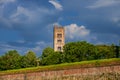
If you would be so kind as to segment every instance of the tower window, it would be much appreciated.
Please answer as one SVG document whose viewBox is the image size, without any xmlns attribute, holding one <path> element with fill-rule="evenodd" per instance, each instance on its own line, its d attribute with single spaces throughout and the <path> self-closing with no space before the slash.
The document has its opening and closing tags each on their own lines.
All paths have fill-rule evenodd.
<svg viewBox="0 0 120 80">
<path fill-rule="evenodd" d="M 58 51 L 61 51 L 63 49 L 60 47 L 58 47 Z"/>
<path fill-rule="evenodd" d="M 62 34 L 57 34 L 57 38 L 62 38 Z"/>
<path fill-rule="evenodd" d="M 59 40 L 56 41 L 59 43 L 61 43 L 63 41 L 59 39 Z"/>
</svg>

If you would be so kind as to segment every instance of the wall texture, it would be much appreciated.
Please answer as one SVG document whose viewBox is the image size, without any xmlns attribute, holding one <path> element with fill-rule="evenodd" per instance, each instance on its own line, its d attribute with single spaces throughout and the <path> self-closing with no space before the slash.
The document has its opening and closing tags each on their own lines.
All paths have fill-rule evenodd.
<svg viewBox="0 0 120 80">
<path fill-rule="evenodd" d="M 9 75 L 0 76 L 0 80 L 88 80 L 89 77 L 89 80 L 94 80 L 92 79 L 97 80 L 105 80 L 103 79 L 108 80 L 110 79 L 104 79 L 108 77 L 111 79 L 109 80 L 117 80 L 117 78 L 120 79 L 120 65 L 116 66 L 112 66 L 102 67 L 86 68 L 74 69 L 67 70 L 51 71 L 40 72 L 28 73 L 19 74 Z"/>
</svg>

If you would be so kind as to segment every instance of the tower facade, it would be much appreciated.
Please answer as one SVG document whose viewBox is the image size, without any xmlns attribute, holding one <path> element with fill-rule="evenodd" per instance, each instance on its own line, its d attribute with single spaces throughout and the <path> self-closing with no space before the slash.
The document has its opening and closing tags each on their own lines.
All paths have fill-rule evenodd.
<svg viewBox="0 0 120 80">
<path fill-rule="evenodd" d="M 65 32 L 64 27 L 60 27 L 56 25 L 54 27 L 54 40 L 53 38 L 54 42 L 54 51 L 58 51 L 63 52 L 63 47 L 65 43 Z"/>
</svg>

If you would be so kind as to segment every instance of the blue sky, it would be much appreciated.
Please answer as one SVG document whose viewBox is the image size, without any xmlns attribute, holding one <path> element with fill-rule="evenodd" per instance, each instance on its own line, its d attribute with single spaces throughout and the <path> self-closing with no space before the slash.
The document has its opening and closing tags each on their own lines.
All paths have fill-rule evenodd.
<svg viewBox="0 0 120 80">
<path fill-rule="evenodd" d="M 120 0 L 0 0 L 0 54 L 3 54 L 9 50 L 17 50 L 19 53 L 24 54 L 29 50 L 33 50 L 39 56 L 44 48 L 48 46 L 52 47 L 53 43 L 53 25 L 57 24 L 65 27 L 66 38 L 66 42 L 75 41 L 79 41 L 83 40 L 96 44 L 110 44 L 115 43 L 113 44 L 118 44 L 120 39 Z"/>
</svg>

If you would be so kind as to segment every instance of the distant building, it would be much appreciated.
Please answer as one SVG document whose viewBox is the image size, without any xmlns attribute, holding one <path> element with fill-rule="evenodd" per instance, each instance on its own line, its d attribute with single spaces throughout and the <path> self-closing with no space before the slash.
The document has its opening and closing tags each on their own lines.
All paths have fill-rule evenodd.
<svg viewBox="0 0 120 80">
<path fill-rule="evenodd" d="M 63 47 L 65 43 L 65 32 L 64 27 L 60 27 L 56 25 L 54 27 L 54 39 L 53 37 L 54 43 L 54 51 L 58 51 L 63 52 Z"/>
</svg>

